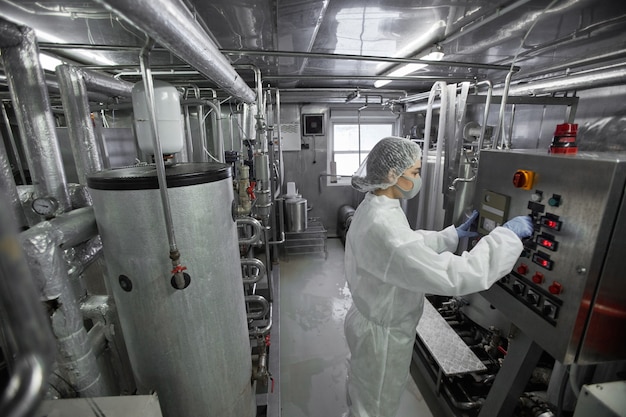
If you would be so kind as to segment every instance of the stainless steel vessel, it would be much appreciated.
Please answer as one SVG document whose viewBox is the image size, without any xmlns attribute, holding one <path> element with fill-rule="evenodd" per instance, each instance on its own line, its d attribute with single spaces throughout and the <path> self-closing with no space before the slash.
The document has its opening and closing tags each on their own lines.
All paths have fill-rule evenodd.
<svg viewBox="0 0 626 417">
<path fill-rule="evenodd" d="M 286 224 L 286 230 L 289 232 L 305 232 L 308 226 L 307 217 L 307 200 L 303 198 L 291 198 L 285 200 Z"/>
<path fill-rule="evenodd" d="M 230 168 L 224 164 L 196 163 L 168 166 L 166 172 L 176 239 L 190 284 L 182 290 L 173 288 L 168 242 L 154 166 L 133 167 L 99 172 L 89 177 L 88 183 L 103 244 L 107 270 L 107 284 L 116 302 L 134 373 L 141 393 L 157 392 L 165 416 L 224 417 L 254 416 L 256 412 L 251 384 L 251 354 L 248 335 L 236 227 L 232 212 L 233 194 Z"/>
</svg>

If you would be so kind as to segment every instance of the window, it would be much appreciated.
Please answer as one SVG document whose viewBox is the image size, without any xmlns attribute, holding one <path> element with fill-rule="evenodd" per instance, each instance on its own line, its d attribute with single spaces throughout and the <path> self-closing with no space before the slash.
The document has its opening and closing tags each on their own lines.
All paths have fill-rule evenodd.
<svg viewBox="0 0 626 417">
<path fill-rule="evenodd" d="M 337 175 L 328 177 L 328 184 L 341 185 L 350 185 L 350 178 L 365 159 L 372 148 L 380 139 L 395 134 L 397 118 L 392 114 L 382 116 L 377 112 L 369 117 L 362 114 L 359 118 L 353 110 L 350 114 L 331 114 L 331 128 L 329 144 L 329 173 Z"/>
</svg>

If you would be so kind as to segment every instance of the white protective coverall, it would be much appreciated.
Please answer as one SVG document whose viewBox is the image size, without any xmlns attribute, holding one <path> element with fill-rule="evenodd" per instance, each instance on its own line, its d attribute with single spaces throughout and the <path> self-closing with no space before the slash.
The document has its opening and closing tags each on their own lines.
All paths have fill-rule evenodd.
<svg viewBox="0 0 626 417">
<path fill-rule="evenodd" d="M 511 271 L 523 248 L 522 242 L 513 231 L 499 226 L 484 238 L 470 251 L 459 256 L 454 254 L 458 244 L 458 237 L 454 225 L 439 232 L 411 230 L 399 200 L 368 193 L 357 209 L 347 234 L 345 260 L 346 276 L 354 302 L 345 319 L 345 334 L 351 354 L 348 376 L 348 392 L 351 403 L 350 409 L 352 417 L 394 417 L 408 377 L 417 325 L 422 313 L 425 294 L 448 295 L 462 295 L 487 289 L 496 281 Z"/>
</svg>

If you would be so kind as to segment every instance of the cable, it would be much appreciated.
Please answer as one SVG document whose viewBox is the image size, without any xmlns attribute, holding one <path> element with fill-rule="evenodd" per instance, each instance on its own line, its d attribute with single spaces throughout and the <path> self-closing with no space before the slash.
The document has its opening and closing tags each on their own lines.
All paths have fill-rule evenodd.
<svg viewBox="0 0 626 417">
<path fill-rule="evenodd" d="M 524 45 L 527 38 L 535 26 L 541 18 L 550 8 L 560 0 L 554 0 L 546 6 L 541 14 L 531 25 L 526 33 L 522 39 L 518 48 L 511 63 L 510 72 L 513 72 L 514 65 Z"/>
<path fill-rule="evenodd" d="M 563 376 L 562 379 L 558 395 L 557 410 L 557 417 L 562 417 L 563 410 L 563 406 L 565 394 L 566 389 L 568 385 L 569 377 L 569 367 L 567 367 L 566 371 Z"/>
</svg>

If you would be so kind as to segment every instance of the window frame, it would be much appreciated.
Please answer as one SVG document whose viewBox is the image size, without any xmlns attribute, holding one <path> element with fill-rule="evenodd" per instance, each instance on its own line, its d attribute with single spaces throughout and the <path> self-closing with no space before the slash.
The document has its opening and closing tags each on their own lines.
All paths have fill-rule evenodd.
<svg viewBox="0 0 626 417">
<path fill-rule="evenodd" d="M 391 136 L 397 136 L 400 124 L 400 116 L 389 111 L 362 111 L 359 113 L 356 109 L 351 111 L 341 109 L 330 112 L 328 127 L 327 171 L 326 186 L 350 186 L 351 182 L 351 176 L 337 176 L 331 175 L 331 164 L 335 159 L 335 154 L 343 154 L 353 153 L 350 151 L 335 151 L 335 140 L 334 136 L 335 132 L 335 125 L 355 125 L 360 128 L 367 125 L 374 125 L 387 124 L 391 125 Z"/>
</svg>

